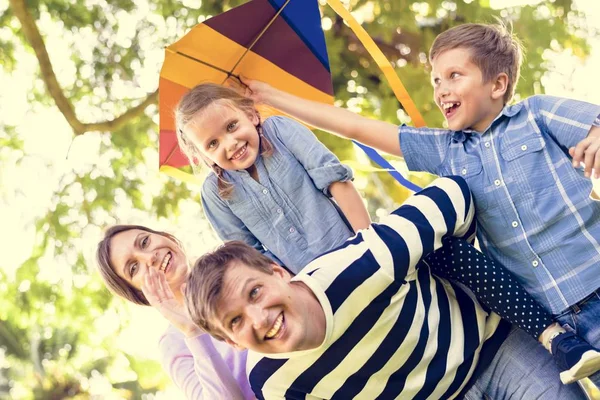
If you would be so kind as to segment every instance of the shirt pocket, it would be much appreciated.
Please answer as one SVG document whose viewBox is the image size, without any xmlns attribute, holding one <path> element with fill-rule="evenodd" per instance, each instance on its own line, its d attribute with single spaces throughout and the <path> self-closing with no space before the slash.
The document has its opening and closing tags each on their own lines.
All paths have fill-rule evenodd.
<svg viewBox="0 0 600 400">
<path fill-rule="evenodd" d="M 463 155 L 451 161 L 452 169 L 451 174 L 462 177 L 467 183 L 470 189 L 478 211 L 486 210 L 489 204 L 486 193 L 487 181 L 484 172 L 482 162 L 477 156 L 471 155 Z"/>
<path fill-rule="evenodd" d="M 524 193 L 530 193 L 541 189 L 555 186 L 555 181 L 548 164 L 549 160 L 549 156 L 546 151 L 546 142 L 536 133 L 512 136 L 505 136 L 501 143 L 501 156 L 504 163 L 502 167 L 502 173 L 506 184 L 511 192 L 515 194 L 519 192 Z"/>
</svg>

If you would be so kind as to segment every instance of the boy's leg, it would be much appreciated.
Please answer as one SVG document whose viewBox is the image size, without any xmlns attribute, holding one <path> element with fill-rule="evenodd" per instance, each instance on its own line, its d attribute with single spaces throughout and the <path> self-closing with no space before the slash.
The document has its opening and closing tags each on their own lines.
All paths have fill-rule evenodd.
<svg viewBox="0 0 600 400">
<path fill-rule="evenodd" d="M 451 237 L 444 239 L 443 247 L 425 258 L 426 263 L 430 266 L 431 271 L 438 276 L 459 282 L 468 287 L 477 297 L 484 306 L 489 308 L 506 320 L 527 332 L 536 340 L 546 328 L 554 323 L 553 317 L 540 305 L 533 298 L 509 272 L 479 251 L 465 240 Z"/>
<path fill-rule="evenodd" d="M 576 384 L 564 385 L 559 378 L 559 369 L 552 360 L 552 356 L 537 342 L 521 330 L 514 328 L 501 346 L 490 364 L 476 380 L 471 388 L 464 395 L 465 400 L 471 400 L 487 398 L 498 400 L 505 399 L 542 400 L 560 400 L 583 399 L 587 398 Z"/>
<path fill-rule="evenodd" d="M 561 325 L 570 327 L 579 336 L 595 347 L 600 347 L 600 290 L 598 290 L 586 300 L 581 302 L 564 313 L 555 318 Z M 596 386 L 600 389 L 600 371 L 589 377 Z"/>
<path fill-rule="evenodd" d="M 526 332 L 538 341 L 542 333 L 543 343 L 553 354 L 562 371 L 561 378 L 565 384 L 589 376 L 600 369 L 600 352 L 576 335 L 567 332 L 555 322 L 553 316 L 542 307 L 521 285 L 511 273 L 500 266 L 462 238 L 444 238 L 443 247 L 425 258 L 433 273 L 444 278 L 454 280 L 467 286 L 478 298 L 483 305 Z"/>
</svg>

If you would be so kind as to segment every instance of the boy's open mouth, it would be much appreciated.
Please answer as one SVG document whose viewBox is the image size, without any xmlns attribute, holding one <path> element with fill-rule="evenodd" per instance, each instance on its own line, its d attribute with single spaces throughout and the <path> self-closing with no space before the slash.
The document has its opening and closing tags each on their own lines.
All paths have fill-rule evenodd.
<svg viewBox="0 0 600 400">
<path fill-rule="evenodd" d="M 284 330 L 284 324 L 285 320 L 284 317 L 283 312 L 279 314 L 270 330 L 265 334 L 264 340 L 269 340 L 276 339 L 281 337 Z"/>
<path fill-rule="evenodd" d="M 445 116 L 447 118 L 451 117 L 456 111 L 461 104 L 460 102 L 444 102 L 440 104 L 442 108 Z"/>
</svg>

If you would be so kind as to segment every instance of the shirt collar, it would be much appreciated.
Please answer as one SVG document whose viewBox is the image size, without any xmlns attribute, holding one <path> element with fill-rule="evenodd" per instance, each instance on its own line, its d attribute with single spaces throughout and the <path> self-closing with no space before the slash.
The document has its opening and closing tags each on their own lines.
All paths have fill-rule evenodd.
<svg viewBox="0 0 600 400">
<path fill-rule="evenodd" d="M 520 111 L 522 107 L 522 103 L 518 103 L 514 105 L 505 106 L 488 127 L 484 130 L 484 134 L 493 124 L 504 116 L 508 117 L 512 117 Z M 467 129 L 459 131 L 454 131 L 452 135 L 452 141 L 455 143 L 462 143 L 466 141 L 480 132 L 471 129 Z"/>
</svg>

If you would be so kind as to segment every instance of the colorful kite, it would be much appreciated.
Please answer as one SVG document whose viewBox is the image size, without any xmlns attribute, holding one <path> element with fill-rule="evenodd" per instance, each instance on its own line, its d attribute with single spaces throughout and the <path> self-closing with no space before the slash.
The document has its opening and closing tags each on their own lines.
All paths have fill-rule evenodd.
<svg viewBox="0 0 600 400">
<path fill-rule="evenodd" d="M 159 165 L 161 171 L 184 181 L 196 181 L 195 176 L 180 170 L 189 163 L 177 144 L 173 110 L 184 93 L 199 83 L 208 82 L 223 84 L 228 78 L 242 75 L 249 78 L 264 81 L 277 88 L 304 98 L 331 104 L 333 103 L 333 91 L 329 63 L 317 0 L 254 0 L 207 20 L 196 26 L 180 40 L 165 49 L 165 60 L 160 74 L 159 89 L 159 115 L 160 119 L 159 154 Z M 423 125 L 421 117 L 391 66 L 368 35 L 338 0 L 327 0 L 331 7 L 343 17 L 373 57 L 390 83 L 396 95 L 416 125 Z M 357 143 L 374 161 L 387 170 L 403 185 L 412 190 L 420 189 L 407 180 L 373 149 Z M 276 110 L 263 108 L 259 110 L 263 116 L 278 114 Z"/>
</svg>

